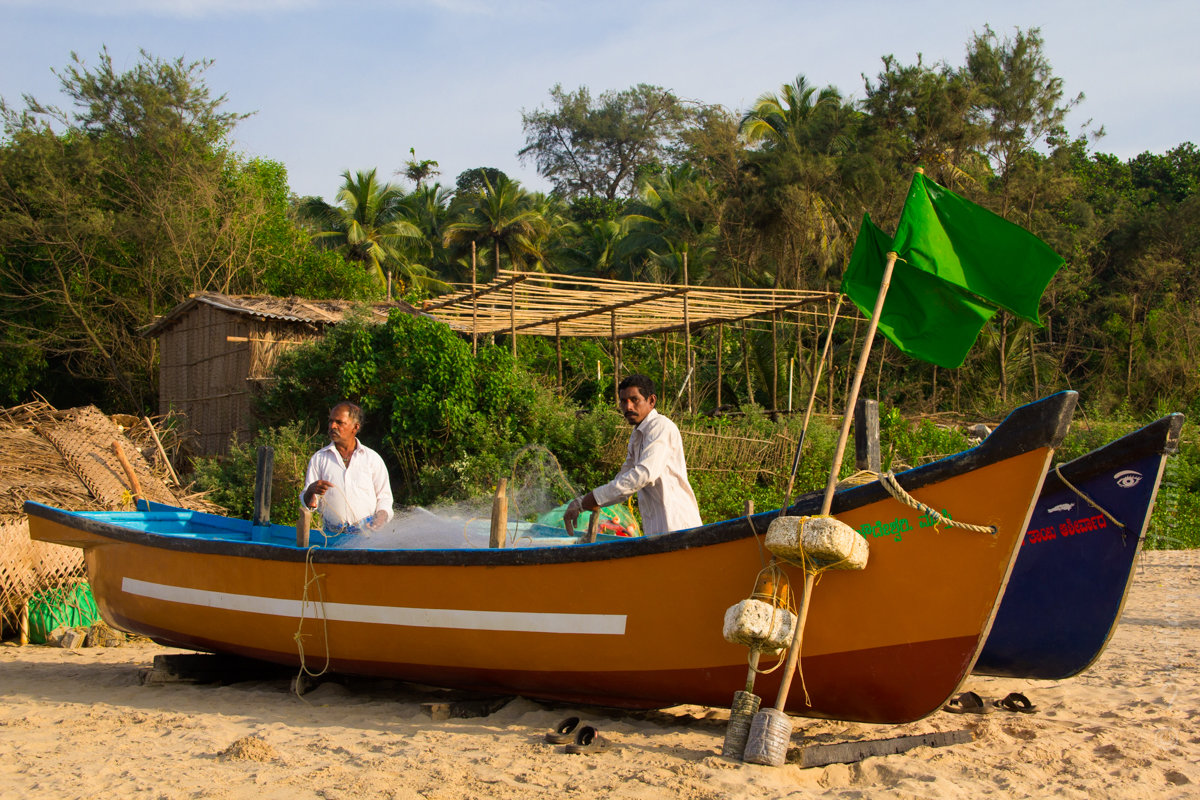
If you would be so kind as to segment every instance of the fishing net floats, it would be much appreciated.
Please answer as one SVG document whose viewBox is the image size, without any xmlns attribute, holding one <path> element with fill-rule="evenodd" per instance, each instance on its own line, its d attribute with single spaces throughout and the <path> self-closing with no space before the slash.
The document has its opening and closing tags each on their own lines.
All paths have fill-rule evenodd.
<svg viewBox="0 0 1200 800">
<path fill-rule="evenodd" d="M 750 664 L 745 689 L 735 692 L 722 751 L 723 756 L 776 767 L 784 763 L 792 725 L 783 709 L 798 662 L 808 605 L 815 579 L 827 569 L 856 570 L 865 568 L 868 558 L 868 542 L 851 527 L 830 516 L 779 516 L 770 523 L 764 543 L 774 556 L 771 563 L 759 573 L 753 595 L 729 608 L 725 615 L 723 635 L 728 642 L 750 646 Z M 756 674 L 775 671 L 757 669 L 761 653 L 781 654 L 786 652 L 787 656 L 775 709 L 760 710 L 762 699 L 752 693 Z M 798 613 L 794 608 L 787 574 L 779 567 L 779 561 L 799 567 L 805 572 L 805 585 Z"/>
<path fill-rule="evenodd" d="M 725 613 L 723 637 L 731 643 L 750 647 L 749 666 L 744 690 L 735 691 L 731 707 L 730 718 L 722 750 L 724 756 L 740 759 L 744 752 L 752 718 L 759 710 L 762 701 L 753 691 L 761 653 L 776 655 L 784 653 L 791 641 L 797 619 L 786 574 L 773 559 L 758 575 L 752 596 L 730 607 Z M 782 665 L 782 659 L 775 667 L 761 672 L 772 672 Z"/>
</svg>

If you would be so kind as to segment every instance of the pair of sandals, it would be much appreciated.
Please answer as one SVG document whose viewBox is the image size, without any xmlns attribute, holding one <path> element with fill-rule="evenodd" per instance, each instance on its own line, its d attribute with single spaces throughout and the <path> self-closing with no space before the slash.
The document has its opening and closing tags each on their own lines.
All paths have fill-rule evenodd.
<svg viewBox="0 0 1200 800">
<path fill-rule="evenodd" d="M 964 713 L 985 714 L 997 709 L 1018 713 L 1033 713 L 1038 709 L 1025 695 L 1019 692 L 1011 692 L 1003 698 L 994 700 L 989 704 L 979 695 L 971 690 L 955 696 L 943 709 L 951 713 Z"/>
<path fill-rule="evenodd" d="M 600 734 L 595 727 L 588 725 L 580 725 L 581 719 L 573 716 L 563 720 L 552 730 L 545 734 L 545 741 L 551 744 L 565 744 L 564 752 L 575 754 L 591 754 L 605 751 L 611 749 L 612 742 Z"/>
</svg>

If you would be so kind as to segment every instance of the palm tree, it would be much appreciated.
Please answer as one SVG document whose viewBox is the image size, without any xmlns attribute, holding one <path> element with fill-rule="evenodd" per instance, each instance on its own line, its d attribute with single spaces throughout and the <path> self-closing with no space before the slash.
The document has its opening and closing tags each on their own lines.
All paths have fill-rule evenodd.
<svg viewBox="0 0 1200 800">
<path fill-rule="evenodd" d="M 384 284 L 396 271 L 403 282 L 411 285 L 428 277 L 427 271 L 402 256 L 405 248 L 423 240 L 422 231 L 405 217 L 403 189 L 390 183 L 379 184 L 375 169 L 351 175 L 349 171 L 343 172 L 344 183 L 337 196 L 337 205 L 330 205 L 320 198 L 307 198 L 300 206 L 301 215 L 316 225 L 319 231 L 312 236 L 315 243 L 341 250 L 346 258 L 360 263 Z"/>
<path fill-rule="evenodd" d="M 507 254 L 510 264 L 515 270 L 531 259 L 539 262 L 542 258 L 540 245 L 547 226 L 546 221 L 532 203 L 529 195 L 521 189 L 518 182 L 501 175 L 494 184 L 485 176 L 482 188 L 479 192 L 457 197 L 456 202 L 460 215 L 457 221 L 447 226 L 444 236 L 446 247 L 461 247 L 473 241 L 491 247 L 493 254 L 493 275 L 499 269 L 502 253 Z"/>
<path fill-rule="evenodd" d="M 816 87 L 809 84 L 802 74 L 791 83 L 783 86 L 779 95 L 768 93 L 761 95 L 740 122 L 740 131 L 749 142 L 765 142 L 769 146 L 802 149 L 808 148 L 815 137 L 817 127 L 825 114 L 841 105 L 841 94 L 835 87 L 829 86 L 818 91 Z"/>
<path fill-rule="evenodd" d="M 421 189 L 428 178 L 439 173 L 438 167 L 439 163 L 435 160 L 417 160 L 415 153 L 415 148 L 410 147 L 410 159 L 406 161 L 404 170 L 398 170 L 397 174 L 402 173 L 416 184 L 417 189 Z"/>
<path fill-rule="evenodd" d="M 712 209 L 718 202 L 716 185 L 689 166 L 679 166 L 643 184 L 639 201 L 632 205 L 623 220 L 627 232 L 616 251 L 621 259 L 634 258 L 639 254 L 655 279 L 673 281 L 682 279 L 682 260 L 685 252 L 689 259 L 689 281 L 694 284 L 702 282 L 715 257 L 716 230 L 712 224 Z"/>
</svg>

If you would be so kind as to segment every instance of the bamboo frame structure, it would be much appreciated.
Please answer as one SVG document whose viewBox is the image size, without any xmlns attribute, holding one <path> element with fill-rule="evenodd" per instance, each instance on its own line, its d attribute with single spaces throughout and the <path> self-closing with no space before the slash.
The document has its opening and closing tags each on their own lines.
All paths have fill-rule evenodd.
<svg viewBox="0 0 1200 800">
<path fill-rule="evenodd" d="M 492 282 L 471 288 L 467 286 L 454 293 L 426 303 L 421 310 L 459 332 L 478 335 L 515 334 L 619 340 L 633 337 L 683 331 L 687 339 L 698 330 L 724 323 L 763 317 L 816 304 L 835 297 L 838 293 L 824 291 L 694 286 L 620 281 L 590 277 L 500 270 Z"/>
</svg>

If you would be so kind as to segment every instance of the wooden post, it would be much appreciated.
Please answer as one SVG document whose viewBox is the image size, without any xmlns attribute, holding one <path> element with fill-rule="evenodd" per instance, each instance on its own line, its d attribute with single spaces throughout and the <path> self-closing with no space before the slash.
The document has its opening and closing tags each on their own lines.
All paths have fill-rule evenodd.
<svg viewBox="0 0 1200 800">
<path fill-rule="evenodd" d="M 472 303 L 472 351 L 473 355 L 477 354 L 478 331 L 477 320 L 478 297 L 476 293 L 477 291 L 477 274 L 476 241 L 471 241 L 471 281 Z"/>
<path fill-rule="evenodd" d="M 127 458 L 119 441 L 114 440 L 112 446 L 113 451 L 124 471 L 131 487 L 132 495 L 135 501 L 135 507 L 140 507 L 139 501 L 144 501 L 139 481 L 130 463 Z"/>
<path fill-rule="evenodd" d="M 778 346 L 777 323 L 777 312 L 772 311 L 771 316 L 772 350 L 772 410 L 778 410 Z"/>
<path fill-rule="evenodd" d="M 296 525 L 296 539 L 297 547 L 306 549 L 309 545 L 309 537 L 311 526 L 312 511 L 302 504 L 300 510 Z"/>
<path fill-rule="evenodd" d="M 881 457 L 879 433 L 879 421 L 878 400 L 861 397 L 855 407 L 854 429 L 855 433 L 856 469 L 867 470 L 877 474 L 881 471 Z"/>
<path fill-rule="evenodd" d="M 555 342 L 557 365 L 558 380 L 557 384 L 560 392 L 563 386 L 563 367 L 561 343 L 560 321 L 555 321 Z"/>
<path fill-rule="evenodd" d="M 591 516 L 589 520 L 587 531 L 583 539 L 583 543 L 595 543 L 597 536 L 599 523 L 601 517 L 599 507 L 591 512 Z"/>
<path fill-rule="evenodd" d="M 795 357 L 789 358 L 788 375 L 788 402 L 787 409 L 789 413 L 793 410 L 793 390 L 795 361 Z"/>
<path fill-rule="evenodd" d="M 1030 359 L 1033 383 L 1033 396 L 1035 399 L 1041 396 L 1036 356 L 1035 338 L 1033 325 L 1028 328 L 1029 334 L 1029 339 Z"/>
<path fill-rule="evenodd" d="M 746 403 L 754 403 L 754 394 L 751 379 L 751 373 L 749 359 L 748 333 L 745 319 L 741 320 L 743 361 L 745 375 L 747 396 Z"/>
<path fill-rule="evenodd" d="M 19 631 L 18 642 L 19 646 L 26 646 L 29 642 L 29 617 L 28 600 L 21 605 L 19 620 Z"/>
<path fill-rule="evenodd" d="M 269 524 L 272 489 L 273 471 L 273 448 L 268 446 L 259 446 L 256 452 L 256 468 L 254 494 L 253 524 L 257 526 L 264 526 Z"/>
<path fill-rule="evenodd" d="M 661 380 L 658 389 L 659 396 L 665 398 L 666 394 L 667 370 L 667 363 L 669 354 L 668 350 L 669 342 L 669 333 L 664 331 L 663 336 L 662 361 L 661 368 Z M 664 406 L 664 413 L 667 411 Z"/>
<path fill-rule="evenodd" d="M 507 505 L 506 492 L 507 478 L 500 478 L 493 502 L 489 543 L 490 548 L 502 548 L 506 546 L 507 532 Z"/>
<path fill-rule="evenodd" d="M 716 408 L 719 410 L 722 405 L 722 389 L 723 375 L 722 368 L 723 346 L 723 334 L 724 324 L 720 323 L 717 327 L 717 374 L 716 397 Z"/>
<path fill-rule="evenodd" d="M 510 288 L 510 323 L 511 353 L 515 362 L 517 355 L 517 336 L 515 320 L 516 292 L 517 283 L 514 281 Z"/>
<path fill-rule="evenodd" d="M 616 310 L 610 311 L 610 324 L 611 340 L 613 352 L 614 372 L 613 380 L 614 394 L 614 402 L 619 402 L 619 389 L 620 373 L 621 369 L 619 345 L 616 332 Z"/>
</svg>

